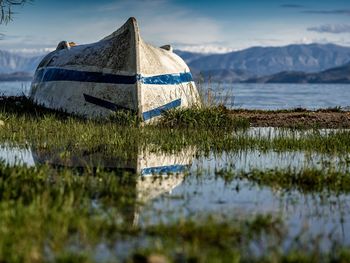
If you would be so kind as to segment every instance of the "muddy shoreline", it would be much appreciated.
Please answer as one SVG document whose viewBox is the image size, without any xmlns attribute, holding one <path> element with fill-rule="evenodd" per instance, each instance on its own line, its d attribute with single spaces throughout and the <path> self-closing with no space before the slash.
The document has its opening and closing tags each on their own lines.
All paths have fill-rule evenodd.
<svg viewBox="0 0 350 263">
<path fill-rule="evenodd" d="M 301 111 L 300 110 L 282 111 L 259 111 L 243 110 L 235 111 L 231 111 L 231 115 L 236 118 L 242 118 L 247 119 L 252 127 L 265 127 L 306 128 L 350 128 L 350 112 L 344 111 L 327 110 L 309 111 L 305 110 Z"/>
</svg>

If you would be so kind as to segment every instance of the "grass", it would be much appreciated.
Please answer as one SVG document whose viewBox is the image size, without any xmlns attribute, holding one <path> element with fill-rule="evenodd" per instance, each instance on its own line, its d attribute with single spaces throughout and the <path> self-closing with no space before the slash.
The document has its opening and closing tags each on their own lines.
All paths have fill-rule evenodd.
<svg viewBox="0 0 350 263">
<path fill-rule="evenodd" d="M 99 152 L 106 155 L 111 155 L 127 159 L 141 149 L 148 148 L 152 151 L 160 150 L 170 152 L 178 151 L 188 147 L 196 147 L 198 154 L 207 154 L 211 151 L 215 152 L 232 151 L 242 151 L 254 149 L 262 151 L 274 150 L 279 152 L 288 151 L 309 151 L 322 153 L 339 154 L 350 152 L 350 130 L 340 130 L 325 134 L 318 130 L 307 132 L 292 130 L 277 130 L 275 136 L 257 136 L 247 135 L 244 131 L 248 123 L 243 119 L 229 119 L 225 108 L 175 111 L 168 113 L 160 124 L 147 126 L 140 128 L 137 121 L 125 113 L 120 113 L 115 119 L 103 121 L 86 120 L 38 108 L 30 109 L 30 105 L 26 102 L 17 104 L 13 101 L 6 101 L 0 105 L 0 120 L 4 123 L 0 128 L 0 143 L 32 146 L 39 150 L 47 150 L 62 151 L 62 154 L 68 153 L 75 154 L 83 152 Z"/>
<path fill-rule="evenodd" d="M 231 115 L 229 110 L 224 107 L 220 106 L 219 107 L 197 108 L 183 109 L 179 109 L 171 111 L 165 113 L 164 116 L 158 125 L 159 126 L 175 128 L 199 128 L 208 129 L 212 128 L 221 129 L 228 129 L 232 130 L 234 128 L 249 128 L 250 125 L 247 119 L 243 118 L 234 117 Z"/>
</svg>

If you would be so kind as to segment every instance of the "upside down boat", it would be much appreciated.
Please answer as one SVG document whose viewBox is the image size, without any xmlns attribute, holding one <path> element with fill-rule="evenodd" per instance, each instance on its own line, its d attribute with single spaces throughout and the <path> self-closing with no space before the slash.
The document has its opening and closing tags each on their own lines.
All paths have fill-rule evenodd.
<svg viewBox="0 0 350 263">
<path fill-rule="evenodd" d="M 58 46 L 56 50 L 49 54 L 42 60 L 37 69 L 31 87 L 31 99 L 36 103 L 51 109 L 59 110 L 89 118 L 107 117 L 119 110 L 128 110 L 137 114 L 146 122 L 156 119 L 164 112 L 175 108 L 192 106 L 200 103 L 198 93 L 190 71 L 185 62 L 173 52 L 169 45 L 158 48 L 144 42 L 140 36 L 138 24 L 135 18 L 130 18 L 120 29 L 96 43 L 85 45 L 77 45 L 63 41 Z"/>
</svg>

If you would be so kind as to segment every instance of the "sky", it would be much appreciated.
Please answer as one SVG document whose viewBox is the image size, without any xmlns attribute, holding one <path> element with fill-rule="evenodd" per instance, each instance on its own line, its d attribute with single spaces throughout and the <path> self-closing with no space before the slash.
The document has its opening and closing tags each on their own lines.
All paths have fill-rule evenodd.
<svg viewBox="0 0 350 263">
<path fill-rule="evenodd" d="M 233 0 L 229 1 L 219 0 L 76 0 L 34 0 L 29 4 L 15 8 L 16 13 L 12 22 L 6 25 L 0 25 L 0 31 L 4 36 L 0 43 L 0 50 L 20 51 L 26 53 L 42 52 L 55 48 L 61 40 L 73 41 L 79 44 L 93 43 L 115 31 L 131 16 L 136 17 L 139 23 L 143 39 L 156 46 L 170 44 L 177 49 L 213 53 L 217 53 L 243 49 L 254 46 L 282 46 L 290 44 L 311 43 L 332 43 L 346 46 L 350 46 L 350 0 Z"/>
</svg>

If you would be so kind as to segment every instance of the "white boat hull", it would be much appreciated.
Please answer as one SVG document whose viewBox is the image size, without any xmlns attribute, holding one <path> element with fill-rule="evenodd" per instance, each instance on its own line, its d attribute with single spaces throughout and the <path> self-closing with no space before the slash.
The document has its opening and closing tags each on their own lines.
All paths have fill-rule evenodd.
<svg viewBox="0 0 350 263">
<path fill-rule="evenodd" d="M 129 110 L 136 113 L 146 122 L 154 120 L 161 116 L 165 111 L 181 107 L 188 107 L 200 104 L 198 92 L 189 69 L 185 62 L 170 50 L 154 47 L 145 43 L 140 37 L 138 27 L 135 19 L 131 18 L 124 26 L 108 37 L 94 44 L 63 48 L 61 43 L 58 49 L 44 58 L 37 69 L 31 89 L 31 97 L 35 103 L 39 104 L 51 109 L 60 110 L 90 118 L 108 117 L 118 110 Z"/>
</svg>

